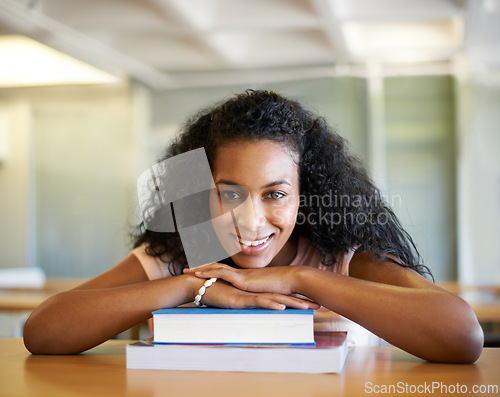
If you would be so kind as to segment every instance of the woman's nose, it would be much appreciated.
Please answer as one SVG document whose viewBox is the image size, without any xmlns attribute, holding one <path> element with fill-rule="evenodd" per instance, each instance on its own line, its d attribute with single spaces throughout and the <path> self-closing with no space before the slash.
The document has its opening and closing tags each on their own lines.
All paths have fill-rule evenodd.
<svg viewBox="0 0 500 397">
<path fill-rule="evenodd" d="M 245 234 L 252 233 L 252 236 L 244 235 L 247 239 L 251 237 L 257 237 L 257 233 L 260 228 L 264 226 L 266 217 L 262 203 L 253 200 L 249 194 L 247 198 L 240 206 L 238 206 L 234 211 L 236 222 L 242 236 Z"/>
</svg>

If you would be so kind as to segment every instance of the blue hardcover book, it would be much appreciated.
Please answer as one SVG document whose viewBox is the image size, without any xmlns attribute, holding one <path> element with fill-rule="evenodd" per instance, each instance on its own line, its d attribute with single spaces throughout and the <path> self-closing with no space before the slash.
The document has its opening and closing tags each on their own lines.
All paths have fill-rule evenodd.
<svg viewBox="0 0 500 397">
<path fill-rule="evenodd" d="M 217 344 L 314 344 L 314 327 L 313 322 L 314 310 L 285 309 L 281 311 L 264 309 L 228 309 L 200 307 L 180 307 L 163 309 L 153 312 L 154 326 L 154 343 Z"/>
<path fill-rule="evenodd" d="M 302 310 L 301 309 L 287 308 L 283 310 L 278 310 L 254 308 L 244 309 L 230 309 L 211 307 L 189 307 L 185 306 L 183 307 L 165 308 L 154 311 L 152 315 L 159 314 L 237 314 L 235 313 L 248 314 L 287 314 L 314 315 L 314 310 L 310 309 Z"/>
</svg>

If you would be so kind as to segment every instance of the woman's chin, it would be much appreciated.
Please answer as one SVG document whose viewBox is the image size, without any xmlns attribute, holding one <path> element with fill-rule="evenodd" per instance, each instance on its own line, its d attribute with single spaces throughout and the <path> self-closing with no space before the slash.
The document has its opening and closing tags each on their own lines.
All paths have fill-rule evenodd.
<svg viewBox="0 0 500 397">
<path fill-rule="evenodd" d="M 266 260 L 263 258 L 258 258 L 255 256 L 250 257 L 240 252 L 240 253 L 236 254 L 231 257 L 234 263 L 239 267 L 245 269 L 255 269 L 267 267 L 271 261 Z"/>
</svg>

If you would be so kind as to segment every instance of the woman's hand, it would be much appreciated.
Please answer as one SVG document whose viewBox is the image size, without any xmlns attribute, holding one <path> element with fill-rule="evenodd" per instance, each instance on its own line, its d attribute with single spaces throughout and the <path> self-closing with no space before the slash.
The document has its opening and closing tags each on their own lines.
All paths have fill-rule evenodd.
<svg viewBox="0 0 500 397">
<path fill-rule="evenodd" d="M 293 287 L 294 279 L 298 276 L 299 266 L 289 267 L 274 267 L 254 269 L 238 269 L 219 263 L 213 263 L 190 269 L 185 269 L 184 272 L 188 274 L 194 274 L 197 278 L 207 279 L 214 277 L 225 281 L 241 291 L 271 294 L 274 296 L 279 295 L 281 300 L 283 296 L 288 296 L 296 292 Z M 300 302 L 307 304 L 309 308 L 316 309 L 320 307 L 315 303 L 301 299 Z"/>
<path fill-rule="evenodd" d="M 253 308 L 262 308 L 276 310 L 284 310 L 285 308 L 306 309 L 319 309 L 318 304 L 295 297 L 276 293 L 258 293 L 243 291 L 221 279 L 206 290 L 201 302 L 206 305 L 217 307 L 238 309 Z"/>
</svg>

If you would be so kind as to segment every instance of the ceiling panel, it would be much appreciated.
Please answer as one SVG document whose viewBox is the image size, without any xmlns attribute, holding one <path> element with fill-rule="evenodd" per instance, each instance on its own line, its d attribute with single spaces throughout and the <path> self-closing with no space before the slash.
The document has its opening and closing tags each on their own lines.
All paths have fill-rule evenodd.
<svg viewBox="0 0 500 397">
<path fill-rule="evenodd" d="M 218 55 L 210 50 L 191 34 L 179 34 L 173 35 L 154 33 L 150 33 L 132 34 L 128 34 L 115 37 L 114 43 L 114 47 L 120 51 L 149 65 L 159 70 L 171 72 L 203 70 L 211 70 L 218 69 L 221 63 Z"/>
<path fill-rule="evenodd" d="M 271 30 L 297 28 L 309 28 L 317 25 L 318 18 L 310 0 L 190 0 L 158 0 L 158 2 L 168 9 L 174 8 L 183 14 L 186 19 L 190 21 L 195 28 L 204 31 L 232 29 L 241 30 L 252 30 L 267 29 Z"/>
<path fill-rule="evenodd" d="M 248 68 L 276 66 L 301 65 L 308 65 L 321 64 L 334 61 L 334 54 L 327 39 L 321 30 L 295 30 L 289 31 L 268 32 L 270 31 L 218 33 L 210 34 L 209 39 L 224 56 L 231 67 Z"/>
<path fill-rule="evenodd" d="M 500 69 L 500 0 L 84 0 L 0 0 L 0 34 L 23 34 L 52 46 L 99 67 L 117 70 L 150 84 L 165 87 L 183 73 L 193 74 L 256 71 L 262 75 L 266 70 L 329 66 L 349 70 L 364 64 L 401 62 L 418 66 L 418 62 L 452 62 L 459 55 L 465 54 L 475 64 Z"/>
<path fill-rule="evenodd" d="M 93 29 L 101 30 L 106 29 L 111 32 L 151 30 L 166 31 L 174 32 L 177 30 L 182 29 L 182 25 L 174 18 L 164 12 L 156 5 L 147 1 L 123 0 L 86 0 L 82 1 L 68 0 L 40 0 L 40 5 L 35 8 L 49 17 L 62 22 L 76 29 L 92 34 Z"/>
</svg>

